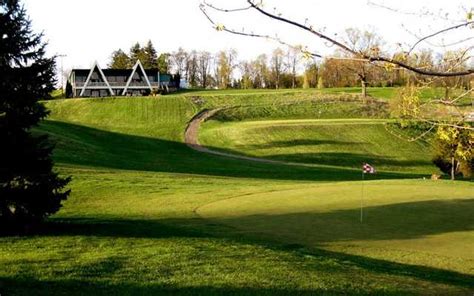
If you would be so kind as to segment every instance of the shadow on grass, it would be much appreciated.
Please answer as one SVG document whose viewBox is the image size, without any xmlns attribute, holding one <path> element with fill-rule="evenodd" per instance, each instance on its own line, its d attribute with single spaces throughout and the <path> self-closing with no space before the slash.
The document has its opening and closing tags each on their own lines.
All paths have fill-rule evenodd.
<svg viewBox="0 0 474 296">
<path fill-rule="evenodd" d="M 183 237 L 192 238 L 207 237 L 210 236 L 202 232 L 191 227 L 196 225 L 201 219 L 190 219 L 186 220 L 180 219 L 169 219 L 164 222 L 161 220 L 143 220 L 107 219 L 97 220 L 99 219 L 75 218 L 62 219 L 58 218 L 56 219 L 51 219 L 38 230 L 38 235 L 59 236 L 91 236 L 121 238 L 160 238 Z"/>
<path fill-rule="evenodd" d="M 304 139 L 296 139 L 289 141 L 273 141 L 263 144 L 259 144 L 241 145 L 244 147 L 254 149 L 260 149 L 273 148 L 275 147 L 282 148 L 300 146 L 312 146 L 327 145 L 348 146 L 361 145 L 365 143 L 361 142 L 342 141 L 328 140 Z"/>
<path fill-rule="evenodd" d="M 152 283 L 139 285 L 131 282 L 113 283 L 92 281 L 76 280 L 70 280 L 42 281 L 35 278 L 21 277 L 16 278 L 0 277 L 0 293 L 3 295 L 32 295 L 32 290 L 34 295 L 132 295 L 201 295 L 205 296 L 224 295 L 228 296 L 237 295 L 266 295 L 270 296 L 277 295 L 346 295 L 351 292 L 349 287 L 344 289 L 333 290 L 324 288 L 317 288 L 295 289 L 231 286 L 226 285 L 212 286 L 199 286 L 177 287 L 165 284 L 156 284 Z M 353 291 L 352 294 L 356 293 L 360 295 L 400 295 L 401 291 L 390 292 L 385 289 L 380 288 L 380 291 L 362 292 Z"/>
<path fill-rule="evenodd" d="M 288 240 L 317 246 L 323 243 L 360 241 L 414 239 L 445 233 L 474 230 L 474 199 L 457 199 L 455 200 L 433 200 L 401 203 L 386 205 L 364 207 L 364 223 L 359 222 L 360 212 L 359 208 L 319 213 L 308 212 L 285 214 L 258 214 L 246 216 L 245 215 L 229 218 L 214 218 L 209 220 L 256 233 L 260 233 L 269 236 L 275 235 L 283 236 Z M 365 202 L 370 203 L 370 198 Z"/>
<path fill-rule="evenodd" d="M 46 121 L 41 125 L 40 130 L 51 135 L 52 140 L 56 142 L 54 157 L 56 163 L 88 166 L 92 167 L 161 172 L 184 173 L 217 176 L 288 180 L 332 181 L 360 180 L 360 169 L 329 167 L 303 167 L 260 163 L 212 155 L 192 150 L 184 143 L 159 139 L 115 133 L 68 123 L 53 121 Z M 380 172 L 377 177 L 381 179 L 420 178 L 421 175 L 410 173 L 390 173 Z"/>
<path fill-rule="evenodd" d="M 294 249 L 302 255 L 309 256 L 320 257 L 321 259 L 330 258 L 334 259 L 348 266 L 353 266 L 373 272 L 378 273 L 397 276 L 404 276 L 441 284 L 450 284 L 470 289 L 474 289 L 474 276 L 453 271 L 417 265 L 412 265 L 399 263 L 366 257 L 318 249 L 307 249 L 296 245 L 288 246 L 288 249 Z"/>
<path fill-rule="evenodd" d="M 474 287 L 474 276 L 457 272 L 429 267 L 397 263 L 383 260 L 307 247 L 299 244 L 289 244 L 273 243 L 266 239 L 245 237 L 233 228 L 222 225 L 210 224 L 209 220 L 197 219 L 168 219 L 156 221 L 134 220 L 65 219 L 52 219 L 40 235 L 125 238 L 147 238 L 156 239 L 173 237 L 180 238 L 190 238 L 203 237 L 224 240 L 236 246 L 243 244 L 252 244 L 278 251 L 283 251 L 304 258 L 309 256 L 316 260 L 314 264 L 310 264 L 305 267 L 315 272 L 321 271 L 330 272 L 325 264 L 316 262 L 325 262 L 329 259 L 335 261 L 339 269 L 356 270 L 361 269 L 368 272 L 416 279 L 441 284 L 446 284 L 469 289 Z M 37 295 L 134 295 L 138 294 L 211 295 L 297 295 L 343 294 L 361 293 L 360 289 L 354 292 L 349 286 L 342 285 L 338 290 L 330 290 L 315 287 L 308 289 L 287 289 L 217 285 L 213 286 L 179 287 L 163 284 L 157 284 L 139 285 L 135 283 L 101 281 L 96 279 L 96 273 L 107 274 L 123 268 L 121 260 L 110 259 L 105 262 L 100 262 L 94 265 L 94 280 L 84 281 L 79 269 L 78 279 L 50 281 L 44 281 L 19 275 L 15 277 L 0 277 L 0 294 L 5 295 L 31 295 L 32 290 Z M 377 291 L 375 287 L 366 294 L 383 295 L 399 295 L 402 291 L 391 292 L 386 290 Z"/>
<path fill-rule="evenodd" d="M 391 157 L 387 157 L 368 154 L 348 153 L 343 152 L 335 153 L 324 152 L 320 153 L 310 153 L 288 154 L 282 154 L 267 157 L 270 159 L 310 163 L 316 163 L 324 165 L 334 165 L 344 167 L 360 167 L 362 163 L 367 162 L 375 166 L 390 167 L 399 167 L 410 168 L 424 166 L 432 166 L 432 162 L 425 160 L 398 160 Z M 433 167 L 434 172 L 437 169 Z"/>
<path fill-rule="evenodd" d="M 271 160 L 307 164 L 316 164 L 326 166 L 332 166 L 341 167 L 341 169 L 357 169 L 362 166 L 363 163 L 369 163 L 379 168 L 405 168 L 409 170 L 413 169 L 415 167 L 433 167 L 433 172 L 438 170 L 434 167 L 431 161 L 425 160 L 398 160 L 391 157 L 387 157 L 369 154 L 357 153 L 335 152 L 321 152 L 319 153 L 301 153 L 266 155 L 265 158 Z M 216 148 L 209 147 L 210 149 L 227 153 L 252 157 L 254 156 L 230 149 Z M 357 143 L 349 143 L 345 145 L 357 145 Z M 384 174 L 391 175 L 386 173 L 382 172 L 383 178 L 386 178 Z M 270 148 L 271 144 L 267 147 Z M 299 146 L 297 144 L 293 146 Z"/>
</svg>

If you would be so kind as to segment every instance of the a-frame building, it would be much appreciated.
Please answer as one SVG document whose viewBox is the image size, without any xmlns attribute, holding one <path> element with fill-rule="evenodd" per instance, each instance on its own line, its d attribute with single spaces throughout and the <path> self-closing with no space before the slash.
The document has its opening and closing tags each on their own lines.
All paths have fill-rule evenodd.
<svg viewBox="0 0 474 296">
<path fill-rule="evenodd" d="M 162 74 L 156 69 L 144 69 L 139 59 L 135 64 L 132 69 L 102 69 L 96 61 L 90 69 L 73 69 L 69 75 L 67 91 L 68 97 L 94 97 L 117 96 L 137 96 L 146 95 L 163 91 L 167 92 L 178 88 L 179 84 L 174 81 L 172 76 L 168 74 Z"/>
</svg>

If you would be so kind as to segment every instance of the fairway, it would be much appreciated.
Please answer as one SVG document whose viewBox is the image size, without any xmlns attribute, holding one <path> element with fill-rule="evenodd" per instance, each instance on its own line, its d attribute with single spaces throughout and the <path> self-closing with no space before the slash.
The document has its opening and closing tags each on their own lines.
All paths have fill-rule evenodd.
<svg viewBox="0 0 474 296">
<path fill-rule="evenodd" d="M 138 294 L 207 295 L 331 295 L 350 294 L 373 295 L 468 295 L 474 288 L 474 259 L 472 255 L 474 240 L 474 184 L 468 181 L 428 180 L 431 174 L 439 171 L 431 163 L 429 143 L 425 141 L 404 143 L 387 131 L 384 125 L 391 122 L 384 99 L 363 102 L 350 94 L 326 94 L 319 91 L 206 91 L 154 97 L 111 98 L 57 100 L 45 102 L 52 114 L 33 132 L 49 134 L 56 144 L 54 155 L 57 172 L 73 176 L 71 196 L 37 235 L 0 237 L 0 291 L 6 295 L 51 295 L 134 295 Z M 186 145 L 184 137 L 187 125 L 200 111 L 224 109 L 199 127 L 199 141 L 210 149 L 234 154 L 312 165 L 306 166 L 248 161 L 195 151 Z M 366 161 L 374 164 L 379 171 L 362 182 L 360 164 Z M 364 186 L 364 222 L 359 221 L 362 186 Z M 370 91 L 392 95 L 396 90 L 378 88 Z"/>
</svg>

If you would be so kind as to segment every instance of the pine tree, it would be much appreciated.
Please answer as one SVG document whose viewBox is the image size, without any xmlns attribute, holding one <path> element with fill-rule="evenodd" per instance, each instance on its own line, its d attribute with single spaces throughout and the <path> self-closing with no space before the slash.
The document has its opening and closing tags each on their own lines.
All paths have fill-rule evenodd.
<svg viewBox="0 0 474 296">
<path fill-rule="evenodd" d="M 52 146 L 49 142 L 47 136 L 33 136 L 29 128 L 37 124 L 48 115 L 48 110 L 37 100 L 49 97 L 49 93 L 54 89 L 54 76 L 55 62 L 54 58 L 45 58 L 45 48 L 46 44 L 42 42 L 42 35 L 32 33 L 30 21 L 18 0 L 0 0 L 0 70 L 1 76 L 0 85 L 0 232 L 10 232 L 17 231 L 43 219 L 47 216 L 58 211 L 61 205 L 61 201 L 67 199 L 70 190 L 63 190 L 71 178 L 60 178 L 57 173 L 53 172 L 53 163 L 51 158 Z"/>
<path fill-rule="evenodd" d="M 109 65 L 109 68 L 116 69 L 125 69 L 129 68 L 130 60 L 129 56 L 124 52 L 120 49 L 118 49 L 112 53 L 111 62 Z"/>
<path fill-rule="evenodd" d="M 130 61 L 129 68 L 133 67 L 137 61 L 138 59 L 143 64 L 146 58 L 145 56 L 146 56 L 145 52 L 141 47 L 139 43 L 137 42 L 131 47 L 129 55 L 130 59 Z"/>
<path fill-rule="evenodd" d="M 158 59 L 157 52 L 152 43 L 150 39 L 146 45 L 143 49 L 144 56 L 144 60 L 140 62 L 142 62 L 144 68 L 147 69 L 156 68 L 157 66 L 157 61 Z"/>
</svg>

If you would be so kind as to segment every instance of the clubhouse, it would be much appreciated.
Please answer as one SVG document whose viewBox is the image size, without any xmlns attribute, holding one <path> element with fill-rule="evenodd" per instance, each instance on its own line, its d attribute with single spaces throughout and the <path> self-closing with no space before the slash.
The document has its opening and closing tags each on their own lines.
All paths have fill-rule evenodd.
<svg viewBox="0 0 474 296">
<path fill-rule="evenodd" d="M 139 59 L 132 69 L 102 69 L 96 61 L 90 69 L 73 69 L 69 75 L 66 87 L 66 97 L 95 97 L 118 96 L 140 96 L 166 92 L 176 91 L 179 86 L 179 78 L 169 74 L 162 74 L 156 69 L 144 69 Z"/>
</svg>

